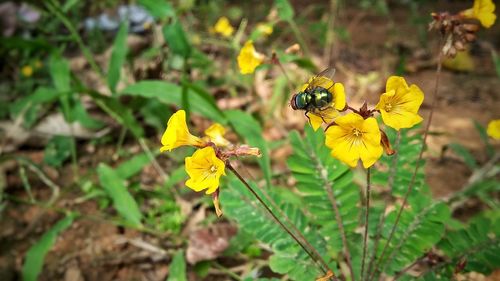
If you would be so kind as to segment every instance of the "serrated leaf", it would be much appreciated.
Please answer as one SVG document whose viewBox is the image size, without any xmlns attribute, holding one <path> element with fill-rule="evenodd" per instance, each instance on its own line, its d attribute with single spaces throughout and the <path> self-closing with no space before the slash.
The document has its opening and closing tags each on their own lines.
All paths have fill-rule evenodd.
<svg viewBox="0 0 500 281">
<path fill-rule="evenodd" d="M 221 201 L 224 214 L 231 218 L 236 219 L 242 229 L 273 249 L 274 253 L 270 259 L 271 266 L 277 272 L 286 273 L 293 280 L 312 280 L 321 275 L 320 272 L 309 257 L 300 247 L 266 212 L 257 200 L 246 188 L 242 183 L 233 176 L 228 176 L 229 183 L 229 187 L 222 190 L 221 195 Z M 269 196 L 273 198 L 282 210 L 303 234 L 311 245 L 317 249 L 321 256 L 326 257 L 326 242 L 318 234 L 315 227 L 309 224 L 306 217 L 297 206 L 286 203 L 285 198 L 281 198 L 279 193 L 274 193 L 271 187 Z M 261 197 L 267 202 L 261 190 L 258 189 L 254 182 L 249 183 Z M 332 268 L 336 266 L 331 264 Z"/>
<path fill-rule="evenodd" d="M 250 115 L 244 112 L 237 110 L 231 110 L 226 112 L 226 116 L 227 116 L 233 128 L 238 134 L 246 139 L 249 145 L 259 148 L 261 151 L 262 156 L 259 158 L 257 160 L 264 174 L 267 186 L 269 187 L 271 179 L 272 173 L 268 146 L 262 135 L 262 129 L 259 123 Z"/>
<path fill-rule="evenodd" d="M 42 270 L 44 259 L 46 255 L 55 243 L 58 235 L 72 224 L 75 216 L 71 214 L 66 216 L 66 217 L 59 221 L 40 238 L 37 243 L 30 247 L 26 255 L 22 270 L 22 277 L 23 281 L 36 281 L 38 278 L 38 276 Z"/>
<path fill-rule="evenodd" d="M 109 64 L 107 77 L 108 86 L 113 94 L 116 90 L 116 86 L 120 80 L 121 71 L 122 67 L 125 62 L 126 57 L 128 49 L 126 40 L 128 32 L 128 24 L 122 23 L 116 35 Z"/>
<path fill-rule="evenodd" d="M 110 167 L 105 164 L 100 164 L 97 169 L 99 180 L 102 186 L 108 195 L 112 199 L 114 207 L 121 216 L 132 225 L 137 226 L 141 225 L 142 214 L 137 203 L 128 190 L 124 183 L 124 181 L 119 175 L 119 174 Z"/>
</svg>

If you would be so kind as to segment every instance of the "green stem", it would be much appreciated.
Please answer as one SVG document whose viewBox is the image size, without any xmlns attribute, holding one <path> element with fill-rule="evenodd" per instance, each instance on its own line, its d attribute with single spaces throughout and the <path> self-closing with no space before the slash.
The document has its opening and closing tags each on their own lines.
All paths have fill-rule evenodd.
<svg viewBox="0 0 500 281">
<path fill-rule="evenodd" d="M 365 222 L 364 238 L 363 249 L 362 263 L 361 270 L 361 280 L 364 280 L 364 278 L 365 270 L 364 272 L 367 247 L 368 236 L 369 222 L 370 200 L 370 196 L 371 184 L 370 180 L 371 175 L 370 168 L 367 169 L 366 182 L 366 201 Z"/>
<path fill-rule="evenodd" d="M 377 224 L 375 237 L 372 255 L 371 255 L 367 271 L 368 273 L 372 272 L 373 267 L 381 237 L 382 237 L 382 229 L 385 222 L 385 211 L 388 206 L 388 200 L 385 200 L 384 209 L 383 207 L 383 212 L 380 217 L 379 223 Z M 397 166 L 399 154 L 397 152 L 399 149 L 401 137 L 401 131 L 398 131 L 397 133 L 395 142 L 393 147 L 396 153 L 393 157 L 391 162 L 391 166 L 389 172 L 388 186 L 388 190 L 392 192 L 393 187 L 397 170 Z"/>
<path fill-rule="evenodd" d="M 407 203 L 409 196 L 413 190 L 413 189 L 418 171 L 422 162 L 423 154 L 425 150 L 430 127 L 432 121 L 434 110 L 436 106 L 439 89 L 439 85 L 441 73 L 443 57 L 442 46 L 442 38 L 439 47 L 439 53 L 436 72 L 436 78 L 434 90 L 432 100 L 431 107 L 428 119 L 424 132 L 422 144 L 416 164 L 407 190 L 404 196 L 403 201 L 399 209 L 394 223 L 392 227 L 386 243 L 384 247 L 373 272 L 369 279 L 370 280 L 374 277 L 376 273 L 380 270 L 382 261 L 383 261 L 387 250 L 393 237 L 396 230 L 403 211 Z"/>
<path fill-rule="evenodd" d="M 310 52 L 308 47 L 304 39 L 300 30 L 294 20 L 289 20 L 288 23 L 298 42 L 301 46 L 304 52 L 304 54 L 306 57 L 310 57 Z"/>
<path fill-rule="evenodd" d="M 265 202 L 240 174 L 236 171 L 232 165 L 227 161 L 226 166 L 245 186 L 254 196 L 261 204 L 267 212 L 272 217 L 274 221 L 278 223 L 288 235 L 294 239 L 309 256 L 319 267 L 325 274 L 329 271 L 333 272 L 322 258 L 314 255 L 312 250 L 308 249 L 305 243 L 300 239 L 279 219 Z M 310 247 L 313 247 L 308 243 L 306 244 Z M 335 280 L 337 280 L 336 277 L 331 277 Z"/>
<path fill-rule="evenodd" d="M 74 26 L 66 16 L 61 12 L 59 8 L 58 9 L 59 4 L 53 0 L 45 1 L 46 8 L 59 19 L 68 30 L 76 43 L 78 44 L 84 56 L 90 65 L 93 70 L 103 79 L 105 77 L 102 71 L 96 62 L 92 54 L 89 49 L 84 43 L 81 37 L 78 32 Z"/>
</svg>

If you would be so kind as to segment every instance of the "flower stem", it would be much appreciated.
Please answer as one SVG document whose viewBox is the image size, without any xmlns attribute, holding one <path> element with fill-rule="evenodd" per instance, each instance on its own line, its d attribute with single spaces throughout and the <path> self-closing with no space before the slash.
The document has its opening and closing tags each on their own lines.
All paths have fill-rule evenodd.
<svg viewBox="0 0 500 281">
<path fill-rule="evenodd" d="M 373 248 L 373 252 L 370 258 L 369 264 L 367 270 L 369 274 L 372 270 L 373 266 L 376 256 L 378 249 L 379 242 L 382 235 L 382 228 L 385 222 L 385 210 L 387 209 L 388 201 L 389 200 L 385 200 L 385 205 L 383 209 L 383 212 L 380 217 L 379 223 L 377 224 L 374 244 Z M 401 131 L 398 131 L 394 145 L 394 149 L 396 152 L 392 157 L 391 166 L 389 171 L 388 188 L 389 191 L 392 191 L 394 183 L 397 170 L 397 166 L 399 154 L 397 152 L 399 148 L 401 136 Z"/>
<path fill-rule="evenodd" d="M 378 261 L 373 272 L 369 279 L 370 281 L 380 269 L 380 265 L 384 258 L 389 245 L 393 237 L 400 219 L 403 211 L 407 202 L 409 196 L 413 190 L 417 174 L 421 164 L 426 145 L 428 135 L 433 116 L 434 110 L 436 106 L 439 88 L 443 57 L 442 46 L 443 46 L 442 42 L 443 40 L 441 38 L 439 46 L 439 52 L 436 73 L 436 77 L 435 86 L 432 99 L 431 107 L 427 123 L 425 129 L 423 137 L 422 146 L 420 151 L 419 156 L 416 162 L 415 168 L 413 173 L 407 190 L 404 196 L 403 201 L 399 209 L 394 223 L 391 229 L 389 236 Z"/>
<path fill-rule="evenodd" d="M 340 231 L 343 247 L 343 251 L 346 261 L 351 277 L 352 280 L 355 281 L 355 277 L 351 262 L 351 258 L 346 236 L 342 220 L 338 206 L 337 201 L 334 194 L 332 190 L 332 185 L 328 184 L 324 187 L 327 192 L 328 198 L 331 203 L 333 209 L 335 214 L 335 218 Z"/>
<path fill-rule="evenodd" d="M 371 181 L 370 183 L 371 172 L 370 168 L 367 169 L 366 182 L 366 201 L 365 222 L 364 238 L 363 251 L 362 261 L 361 272 L 361 280 L 364 280 L 364 275 L 365 261 L 367 249 L 368 232 L 369 224 L 370 199 Z"/>
<path fill-rule="evenodd" d="M 248 183 L 234 168 L 227 160 L 226 166 L 245 186 L 256 198 L 262 205 L 269 214 L 285 231 L 289 235 L 294 239 L 309 256 L 321 269 L 325 275 L 328 271 L 332 271 L 321 257 L 321 256 L 313 254 L 313 252 L 317 252 L 305 239 L 303 235 L 299 231 L 295 226 L 294 228 L 299 234 L 303 239 L 303 241 L 296 236 L 274 213 L 270 208 L 251 186 Z M 335 277 L 331 277 L 335 280 L 338 279 Z"/>
</svg>

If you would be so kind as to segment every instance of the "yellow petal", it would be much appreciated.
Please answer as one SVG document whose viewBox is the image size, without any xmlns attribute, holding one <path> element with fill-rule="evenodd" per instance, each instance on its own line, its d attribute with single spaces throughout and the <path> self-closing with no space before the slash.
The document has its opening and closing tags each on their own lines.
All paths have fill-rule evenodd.
<svg viewBox="0 0 500 281">
<path fill-rule="evenodd" d="M 383 149 L 380 143 L 381 135 L 376 119 L 372 117 L 366 119 L 355 113 L 350 113 L 335 120 L 336 125 L 330 127 L 326 132 L 326 137 L 325 142 L 326 146 L 332 149 L 331 155 L 350 166 L 355 167 L 359 159 L 361 159 L 365 168 L 372 166 L 382 155 Z"/>
<path fill-rule="evenodd" d="M 261 65 L 264 60 L 265 56 L 262 54 L 257 52 L 254 47 L 253 42 L 250 40 L 245 43 L 245 44 L 241 50 L 237 58 L 239 69 L 240 67 L 240 73 L 245 74 L 249 74 L 253 73 L 258 66 Z"/>
<path fill-rule="evenodd" d="M 206 147 L 196 151 L 191 157 L 186 157 L 185 162 L 185 169 L 190 178 L 185 183 L 188 187 L 198 192 L 207 189 L 205 194 L 210 194 L 216 191 L 219 186 L 219 180 L 221 175 L 225 175 L 225 165 L 223 161 L 216 157 L 214 149 L 211 147 Z"/>
<path fill-rule="evenodd" d="M 380 141 L 381 139 L 381 134 L 376 119 L 372 117 L 366 119 L 363 123 L 363 145 L 359 145 L 360 152 L 359 152 L 364 168 L 368 168 L 374 164 L 381 156 L 383 152 L 383 148 Z"/>
<path fill-rule="evenodd" d="M 179 110 L 171 116 L 167 124 L 166 130 L 162 136 L 161 141 L 162 145 L 163 145 L 160 149 L 161 152 L 165 151 L 169 151 L 175 148 L 186 145 L 200 147 L 207 145 L 204 141 L 197 137 L 192 135 L 187 127 L 186 120 L 186 114 L 184 110 Z"/>
<path fill-rule="evenodd" d="M 421 122 L 423 118 L 418 115 L 418 111 L 424 99 L 424 95 L 418 86 L 414 85 L 408 86 L 404 78 L 393 76 L 388 79 L 386 87 L 386 93 L 382 94 L 379 101 L 375 107 L 381 114 L 383 122 L 387 125 L 397 130 L 404 128 L 409 128 Z"/>
<path fill-rule="evenodd" d="M 256 26 L 256 30 L 260 33 L 268 36 L 272 34 L 273 30 L 273 26 L 270 24 L 262 23 L 258 23 Z"/>
<path fill-rule="evenodd" d="M 22 66 L 21 73 L 24 77 L 31 77 L 33 73 L 34 72 L 32 67 L 29 65 L 27 65 L 23 67 Z"/>
<path fill-rule="evenodd" d="M 490 27 L 494 24 L 496 20 L 496 16 L 494 12 L 495 10 L 495 5 L 492 0 L 475 0 L 472 8 L 466 10 L 461 12 L 462 15 L 468 18 L 474 18 L 480 21 L 481 25 L 486 28 Z"/>
<path fill-rule="evenodd" d="M 234 29 L 231 25 L 227 17 L 220 17 L 214 26 L 214 28 L 213 28 L 215 32 L 220 34 L 224 36 L 224 37 L 228 37 L 231 36 L 234 31 Z"/>
<path fill-rule="evenodd" d="M 326 146 L 332 149 L 331 154 L 333 157 L 338 159 L 348 165 L 352 167 L 356 167 L 359 158 L 359 153 L 351 148 L 353 148 L 350 142 L 346 139 L 347 131 L 339 126 L 331 126 L 326 132 L 326 137 L 325 142 Z"/>
<path fill-rule="evenodd" d="M 323 121 L 323 119 L 319 116 L 311 112 L 306 113 L 306 114 L 308 117 L 311 125 L 314 131 L 315 131 L 322 125 Z"/>
<path fill-rule="evenodd" d="M 343 110 L 346 106 L 346 99 L 344 87 L 342 83 L 335 83 L 334 86 L 333 90 L 334 102 L 334 108 L 338 110 Z"/>
<path fill-rule="evenodd" d="M 500 139 L 500 119 L 498 119 L 490 121 L 487 127 L 487 134 L 494 139 Z"/>
<path fill-rule="evenodd" d="M 225 147 L 223 146 L 227 146 L 231 143 L 226 139 L 224 137 L 225 133 L 225 129 L 222 125 L 218 123 L 215 123 L 205 130 L 205 135 L 206 135 L 210 138 L 210 142 L 211 141 L 218 146 Z"/>
<path fill-rule="evenodd" d="M 399 76 L 393 76 L 389 77 L 386 83 L 386 92 L 388 92 L 392 90 L 403 89 L 407 89 L 408 87 L 408 86 L 404 78 Z"/>
</svg>

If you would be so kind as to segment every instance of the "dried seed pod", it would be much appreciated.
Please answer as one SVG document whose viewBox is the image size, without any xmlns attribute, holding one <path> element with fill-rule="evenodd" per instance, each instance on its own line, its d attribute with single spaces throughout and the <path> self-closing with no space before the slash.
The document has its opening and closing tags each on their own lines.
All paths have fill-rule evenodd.
<svg viewBox="0 0 500 281">
<path fill-rule="evenodd" d="M 475 41 L 476 37 L 476 35 L 472 33 L 466 33 L 464 36 L 466 41 L 468 42 L 472 42 Z"/>
<path fill-rule="evenodd" d="M 465 46 L 463 42 L 461 41 L 455 41 L 454 43 L 454 47 L 459 51 L 461 51 L 465 50 Z"/>
<path fill-rule="evenodd" d="M 465 23 L 461 25 L 463 29 L 469 32 L 472 32 L 473 33 L 478 31 L 479 29 L 479 25 L 477 24 L 469 23 Z"/>
</svg>

